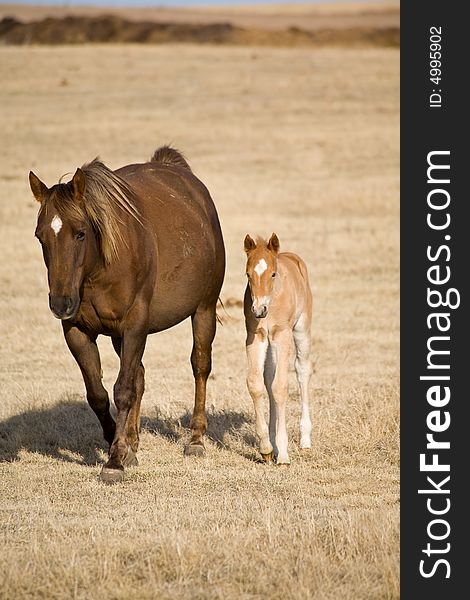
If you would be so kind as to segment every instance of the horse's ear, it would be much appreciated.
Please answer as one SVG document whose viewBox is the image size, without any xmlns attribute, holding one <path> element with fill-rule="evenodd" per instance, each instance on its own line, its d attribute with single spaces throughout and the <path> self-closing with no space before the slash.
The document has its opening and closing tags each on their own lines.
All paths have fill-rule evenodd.
<svg viewBox="0 0 470 600">
<path fill-rule="evenodd" d="M 274 232 L 268 242 L 267 247 L 268 249 L 275 254 L 278 254 L 280 246 L 280 243 L 278 238 L 276 234 Z"/>
<path fill-rule="evenodd" d="M 85 192 L 86 180 L 85 175 L 81 169 L 78 167 L 73 177 L 72 182 L 74 193 L 74 199 L 79 202 L 82 201 Z"/>
<path fill-rule="evenodd" d="M 48 189 L 46 185 L 31 171 L 29 173 L 29 180 L 31 189 L 34 196 L 38 202 L 42 204 L 47 193 Z"/>
<path fill-rule="evenodd" d="M 255 241 L 251 238 L 249 234 L 247 234 L 244 240 L 244 249 L 246 253 L 248 253 L 252 251 L 256 246 L 256 245 Z"/>
</svg>

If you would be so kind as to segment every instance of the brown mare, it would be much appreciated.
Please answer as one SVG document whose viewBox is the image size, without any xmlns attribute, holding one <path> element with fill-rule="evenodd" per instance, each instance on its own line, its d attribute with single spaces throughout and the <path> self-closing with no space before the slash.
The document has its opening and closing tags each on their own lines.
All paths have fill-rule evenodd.
<svg viewBox="0 0 470 600">
<path fill-rule="evenodd" d="M 225 261 L 224 243 L 216 210 L 208 190 L 196 177 L 181 154 L 166 145 L 157 150 L 149 163 L 127 165 L 113 172 L 96 159 L 78 169 L 70 182 L 56 184 L 49 189 L 31 171 L 29 176 L 32 192 L 40 204 L 36 233 L 41 245 L 48 274 L 50 310 L 62 323 L 66 343 L 81 369 L 87 392 L 87 399 L 102 425 L 105 440 L 110 444 L 109 459 L 101 471 L 101 479 L 108 483 L 121 482 L 125 466 L 135 464 L 139 441 L 140 405 L 144 387 L 144 370 L 142 359 L 148 334 L 167 329 L 191 316 L 193 343 L 191 361 L 195 382 L 195 406 L 190 426 L 192 434 L 185 455 L 204 455 L 203 437 L 207 426 L 205 410 L 206 384 L 211 368 L 211 349 L 216 327 L 216 305 L 224 277 Z M 99 334 L 110 336 L 115 350 L 120 358 L 120 371 L 114 387 L 114 399 L 117 410 L 116 423 L 111 416 L 108 394 L 103 386 L 100 359 L 96 339 Z"/>
<path fill-rule="evenodd" d="M 286 426 L 286 406 L 288 399 L 288 374 L 289 356 L 293 337 L 295 348 L 295 368 L 301 396 L 300 445 L 302 449 L 311 448 L 311 421 L 309 411 L 309 393 L 308 389 L 311 373 L 310 353 L 311 341 L 312 298 L 306 266 L 302 259 L 295 254 L 287 252 L 279 253 L 279 240 L 275 233 L 268 242 L 258 238 L 256 242 L 247 234 L 243 245 L 247 256 L 246 272 L 248 279 L 244 300 L 244 310 L 247 334 L 246 345 L 248 364 L 247 386 L 254 403 L 256 418 L 256 431 L 260 441 L 260 451 L 264 460 L 270 463 L 275 457 L 277 464 L 289 464 L 287 431 Z M 269 430 L 265 420 L 262 404 L 264 386 L 268 391 L 270 409 Z"/>
</svg>

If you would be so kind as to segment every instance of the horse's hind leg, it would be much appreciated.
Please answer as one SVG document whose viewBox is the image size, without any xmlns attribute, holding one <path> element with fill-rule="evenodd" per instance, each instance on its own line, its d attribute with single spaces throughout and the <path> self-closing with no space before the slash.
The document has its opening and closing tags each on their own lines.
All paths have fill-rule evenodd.
<svg viewBox="0 0 470 600">
<path fill-rule="evenodd" d="M 300 391 L 301 403 L 300 438 L 300 445 L 302 449 L 307 449 L 311 448 L 311 435 L 312 427 L 309 408 L 309 385 L 311 374 L 310 352 L 311 344 L 310 319 L 304 316 L 299 319 L 293 331 L 296 352 L 295 367 L 298 382 Z"/>
<path fill-rule="evenodd" d="M 127 438 L 130 448 L 127 457 L 124 462 L 124 466 L 134 466 L 138 464 L 136 456 L 139 444 L 140 422 L 140 413 L 141 401 L 145 387 L 144 379 L 145 371 L 142 361 L 138 367 L 136 379 L 136 400 L 129 412 L 127 423 Z M 112 337 L 113 346 L 119 358 L 121 354 L 121 338 Z"/>
<path fill-rule="evenodd" d="M 72 354 L 80 367 L 83 377 L 87 393 L 87 399 L 90 406 L 97 416 L 102 426 L 105 440 L 111 445 L 113 441 L 115 433 L 115 423 L 109 411 L 110 404 L 108 394 L 102 383 L 102 376 L 100 358 L 95 338 L 94 340 L 77 328 L 64 321 L 63 326 L 64 334 L 66 342 Z"/>
<path fill-rule="evenodd" d="M 189 444 L 185 447 L 184 454 L 188 456 L 203 456 L 205 452 L 203 438 L 207 428 L 207 420 L 205 410 L 207 380 L 211 371 L 211 351 L 216 329 L 216 310 L 215 305 L 199 307 L 192 317 L 193 345 L 191 356 L 191 361 L 195 384 L 195 401 L 193 415 L 190 423 L 191 437 Z"/>
</svg>

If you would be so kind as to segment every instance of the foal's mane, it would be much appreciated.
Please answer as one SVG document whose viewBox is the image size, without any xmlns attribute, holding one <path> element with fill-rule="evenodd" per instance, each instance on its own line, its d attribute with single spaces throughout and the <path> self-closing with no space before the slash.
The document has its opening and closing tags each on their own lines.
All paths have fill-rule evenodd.
<svg viewBox="0 0 470 600">
<path fill-rule="evenodd" d="M 268 242 L 266 239 L 259 235 L 257 235 L 256 238 L 256 246 L 258 247 L 262 247 L 267 248 L 268 244 Z"/>
<path fill-rule="evenodd" d="M 98 157 L 81 168 L 85 176 L 85 191 L 82 201 L 73 200 L 73 182 L 54 186 L 54 194 L 51 199 L 56 208 L 65 219 L 88 219 L 97 235 L 100 251 L 105 264 L 109 264 L 119 256 L 119 250 L 122 245 L 127 245 L 123 235 L 123 214 L 127 214 L 142 224 L 140 216 L 135 204 L 135 194 L 127 183 L 102 163 Z"/>
</svg>

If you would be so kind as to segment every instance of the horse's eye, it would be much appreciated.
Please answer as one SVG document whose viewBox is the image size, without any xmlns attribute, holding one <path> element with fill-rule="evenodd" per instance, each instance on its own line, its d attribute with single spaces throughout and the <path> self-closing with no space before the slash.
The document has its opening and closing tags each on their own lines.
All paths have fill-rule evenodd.
<svg viewBox="0 0 470 600">
<path fill-rule="evenodd" d="M 275 278 L 276 277 L 276 273 L 275 272 L 272 274 L 272 278 Z"/>
<path fill-rule="evenodd" d="M 85 232 L 83 231 L 79 231 L 76 235 L 76 239 L 80 241 L 84 240 L 85 236 Z"/>
</svg>

